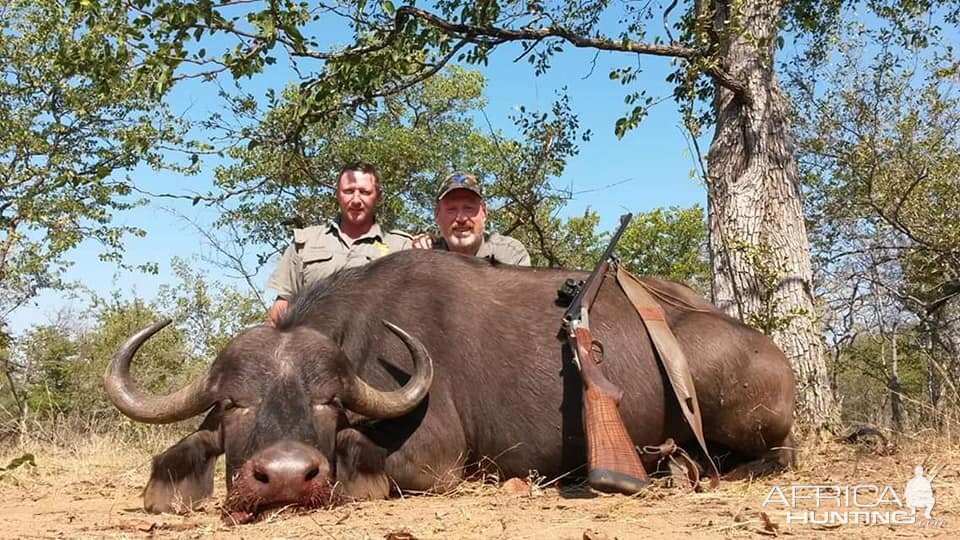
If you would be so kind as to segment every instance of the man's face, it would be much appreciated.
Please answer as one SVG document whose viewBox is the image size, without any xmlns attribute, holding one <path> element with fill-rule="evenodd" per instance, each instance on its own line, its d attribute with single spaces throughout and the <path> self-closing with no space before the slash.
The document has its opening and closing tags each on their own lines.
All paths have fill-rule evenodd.
<svg viewBox="0 0 960 540">
<path fill-rule="evenodd" d="M 448 193 L 438 201 L 435 213 L 435 218 L 437 223 L 450 251 L 475 255 L 482 242 L 486 216 L 486 205 L 478 195 L 466 189 L 458 189 Z"/>
<path fill-rule="evenodd" d="M 375 208 L 378 198 L 376 180 L 373 175 L 360 171 L 354 170 L 344 172 L 339 179 L 336 194 L 341 213 L 343 223 L 355 226 L 369 226 L 374 222 Z"/>
</svg>

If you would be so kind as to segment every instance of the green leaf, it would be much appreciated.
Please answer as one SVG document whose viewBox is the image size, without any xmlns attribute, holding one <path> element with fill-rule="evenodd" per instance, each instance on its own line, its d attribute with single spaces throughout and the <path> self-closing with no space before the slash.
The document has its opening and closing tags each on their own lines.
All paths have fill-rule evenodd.
<svg viewBox="0 0 960 540">
<path fill-rule="evenodd" d="M 396 9 L 392 1 L 388 0 L 380 0 L 380 7 L 384 14 L 388 17 L 393 18 L 396 13 Z"/>
</svg>

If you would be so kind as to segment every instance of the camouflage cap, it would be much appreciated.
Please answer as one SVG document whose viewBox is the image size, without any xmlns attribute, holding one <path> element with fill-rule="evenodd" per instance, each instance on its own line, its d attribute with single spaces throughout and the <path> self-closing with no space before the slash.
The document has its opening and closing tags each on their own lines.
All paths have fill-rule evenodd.
<svg viewBox="0 0 960 540">
<path fill-rule="evenodd" d="M 439 201 L 450 192 L 459 189 L 466 189 L 471 191 L 478 195 L 482 200 L 483 196 L 480 183 L 474 175 L 466 173 L 456 172 L 446 177 L 440 185 L 438 190 L 436 200 Z"/>
</svg>

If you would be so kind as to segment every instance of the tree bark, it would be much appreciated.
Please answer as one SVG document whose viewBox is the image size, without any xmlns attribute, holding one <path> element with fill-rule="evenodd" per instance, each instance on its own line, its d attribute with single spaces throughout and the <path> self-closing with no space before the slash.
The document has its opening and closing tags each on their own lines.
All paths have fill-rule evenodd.
<svg viewBox="0 0 960 540">
<path fill-rule="evenodd" d="M 957 361 L 960 356 L 960 294 L 947 300 L 936 309 L 932 316 L 930 323 L 930 334 L 927 382 L 930 401 L 935 417 L 938 430 L 946 425 L 941 415 L 944 410 L 940 405 L 943 394 L 943 388 L 944 376 L 947 383 L 957 378 Z M 953 404 L 957 404 L 960 397 L 951 383 Z"/>
<path fill-rule="evenodd" d="M 792 139 L 787 121 L 788 105 L 773 68 L 776 29 L 782 2 L 753 0 L 739 4 L 744 32 L 735 33 L 721 27 L 730 16 L 725 8 L 730 2 L 719 1 L 714 23 L 720 35 L 730 34 L 721 47 L 722 68 L 747 85 L 747 92 L 739 96 L 717 84 L 715 93 L 716 131 L 707 156 L 708 180 L 709 243 L 713 268 L 712 299 L 724 312 L 766 330 L 790 359 L 797 377 L 798 405 L 796 413 L 799 422 L 817 430 L 835 426 L 838 416 L 824 361 L 812 294 L 812 271 Z"/>
<path fill-rule="evenodd" d="M 939 307 L 934 316 L 934 335 L 935 344 L 943 350 L 945 356 L 951 359 L 951 367 L 960 354 L 960 294 L 946 301 Z"/>
<path fill-rule="evenodd" d="M 891 419 L 892 429 L 896 438 L 903 430 L 903 412 L 901 396 L 902 388 L 899 378 L 898 339 L 896 326 L 895 325 L 892 333 L 891 366 L 890 375 L 888 383 L 888 389 L 890 393 L 891 409 Z"/>
<path fill-rule="evenodd" d="M 926 382 L 930 408 L 930 419 L 938 431 L 941 431 L 943 424 L 941 415 L 940 404 L 942 392 L 941 376 L 939 370 L 941 365 L 939 362 L 940 352 L 934 334 L 936 326 L 930 325 L 926 334 L 924 344 L 927 355 L 926 368 Z"/>
</svg>

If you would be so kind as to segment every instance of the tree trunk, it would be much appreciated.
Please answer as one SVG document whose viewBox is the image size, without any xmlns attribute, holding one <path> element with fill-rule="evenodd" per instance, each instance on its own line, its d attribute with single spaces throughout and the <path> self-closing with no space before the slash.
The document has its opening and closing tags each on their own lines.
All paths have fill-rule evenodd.
<svg viewBox="0 0 960 540">
<path fill-rule="evenodd" d="M 744 29 L 752 39 L 734 38 L 726 42 L 721 52 L 723 67 L 748 88 L 744 96 L 718 85 L 715 97 L 716 129 L 708 155 L 708 204 L 711 256 L 713 267 L 712 298 L 721 310 L 769 333 L 791 361 L 797 378 L 798 421 L 817 430 L 834 426 L 838 418 L 822 352 L 812 295 L 810 256 L 791 136 L 787 120 L 788 104 L 773 71 L 773 54 L 780 3 L 754 0 L 740 4 Z M 715 25 L 720 27 L 730 14 L 719 8 Z"/>
<path fill-rule="evenodd" d="M 960 294 L 945 301 L 933 314 L 930 324 L 930 335 L 928 369 L 927 379 L 929 396 L 934 412 L 938 429 L 947 424 L 941 416 L 945 408 L 940 406 L 943 393 L 942 377 L 946 377 L 948 383 L 957 378 L 957 360 L 960 356 Z M 955 407 L 960 401 L 960 397 L 951 385 L 953 391 L 951 398 Z"/>
<path fill-rule="evenodd" d="M 951 359 L 950 368 L 954 368 L 953 364 L 960 355 L 960 295 L 956 295 L 943 303 L 935 313 L 933 333 L 935 344 L 941 349 L 946 357 Z"/>
<path fill-rule="evenodd" d="M 938 371 L 938 350 L 935 345 L 935 340 L 931 331 L 927 335 L 925 339 L 925 346 L 927 355 L 926 370 L 926 378 L 927 390 L 930 406 L 930 419 L 937 430 L 940 431 L 943 425 L 940 410 L 940 401 L 942 393 L 942 388 L 940 378 Z"/>
<path fill-rule="evenodd" d="M 903 430 L 903 414 L 901 396 L 902 389 L 899 378 L 899 367 L 897 335 L 896 327 L 895 325 L 892 334 L 891 367 L 888 383 L 888 389 L 890 393 L 891 407 L 891 422 L 894 436 L 898 436 Z"/>
</svg>

